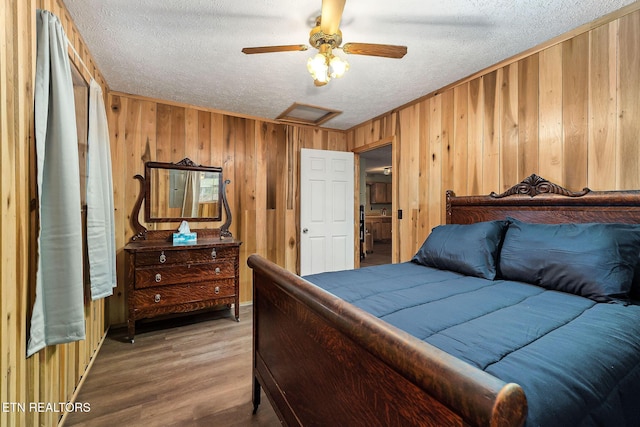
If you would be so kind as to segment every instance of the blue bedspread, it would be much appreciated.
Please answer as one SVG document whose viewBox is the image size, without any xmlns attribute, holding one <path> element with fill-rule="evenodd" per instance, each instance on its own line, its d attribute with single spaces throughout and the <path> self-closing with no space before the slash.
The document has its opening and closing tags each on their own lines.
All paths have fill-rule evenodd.
<svg viewBox="0 0 640 427">
<path fill-rule="evenodd" d="M 402 263 L 305 276 L 307 280 L 399 328 L 505 381 L 518 383 L 527 395 L 528 409 L 527 426 L 640 426 L 640 306 L 597 303 L 588 299 L 519 282 L 497 280 L 491 281 L 409 263 Z"/>
</svg>

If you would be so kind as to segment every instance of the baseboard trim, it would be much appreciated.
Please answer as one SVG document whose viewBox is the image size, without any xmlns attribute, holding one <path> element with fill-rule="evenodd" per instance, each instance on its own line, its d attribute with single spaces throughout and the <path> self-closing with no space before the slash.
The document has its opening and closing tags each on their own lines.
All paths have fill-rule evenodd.
<svg viewBox="0 0 640 427">
<path fill-rule="evenodd" d="M 67 403 L 75 403 L 78 395 L 93 365 L 106 338 L 109 331 L 110 327 L 107 327 L 98 345 L 90 359 L 87 367 L 81 377 L 69 402 Z M 65 412 L 60 419 L 58 423 L 58 427 L 63 427 L 69 413 L 70 412 Z"/>
</svg>

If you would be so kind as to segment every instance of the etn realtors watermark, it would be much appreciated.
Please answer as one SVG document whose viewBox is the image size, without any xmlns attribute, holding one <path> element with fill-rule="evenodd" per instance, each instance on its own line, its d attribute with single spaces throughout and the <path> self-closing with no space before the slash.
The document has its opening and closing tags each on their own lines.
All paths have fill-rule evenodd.
<svg viewBox="0 0 640 427">
<path fill-rule="evenodd" d="M 0 408 L 0 412 L 5 413 L 15 412 L 22 413 L 28 412 L 37 413 L 44 413 L 51 412 L 55 413 L 86 412 L 90 412 L 92 406 L 87 402 L 2 402 Z"/>
</svg>

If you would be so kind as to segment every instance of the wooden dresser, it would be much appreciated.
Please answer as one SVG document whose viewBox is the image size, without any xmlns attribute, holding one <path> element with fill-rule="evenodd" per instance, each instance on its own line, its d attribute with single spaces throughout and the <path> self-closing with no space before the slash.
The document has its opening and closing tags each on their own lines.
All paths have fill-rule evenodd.
<svg viewBox="0 0 640 427">
<path fill-rule="evenodd" d="M 127 298 L 129 315 L 128 322 L 128 338 L 133 342 L 135 334 L 135 320 L 149 318 L 164 314 L 189 312 L 219 305 L 235 306 L 235 318 L 239 321 L 239 249 L 241 242 L 228 238 L 221 239 L 218 230 L 193 230 L 198 232 L 197 243 L 186 245 L 172 245 L 168 232 L 152 231 L 147 232 L 146 239 L 133 241 L 126 245 L 125 249 L 128 259 Z"/>
</svg>

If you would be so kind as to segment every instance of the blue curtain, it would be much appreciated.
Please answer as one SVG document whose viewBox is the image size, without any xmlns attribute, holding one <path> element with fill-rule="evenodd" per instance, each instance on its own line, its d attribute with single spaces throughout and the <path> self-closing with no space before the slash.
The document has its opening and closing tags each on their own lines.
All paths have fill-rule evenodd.
<svg viewBox="0 0 640 427">
<path fill-rule="evenodd" d="M 67 40 L 59 19 L 48 11 L 37 10 L 37 43 L 35 105 L 35 126 L 39 220 L 38 251 L 36 282 L 36 296 L 31 321 L 27 358 L 46 346 L 85 339 L 84 305 L 83 300 L 83 267 L 82 234 L 79 163 L 73 86 L 67 48 Z"/>
</svg>

